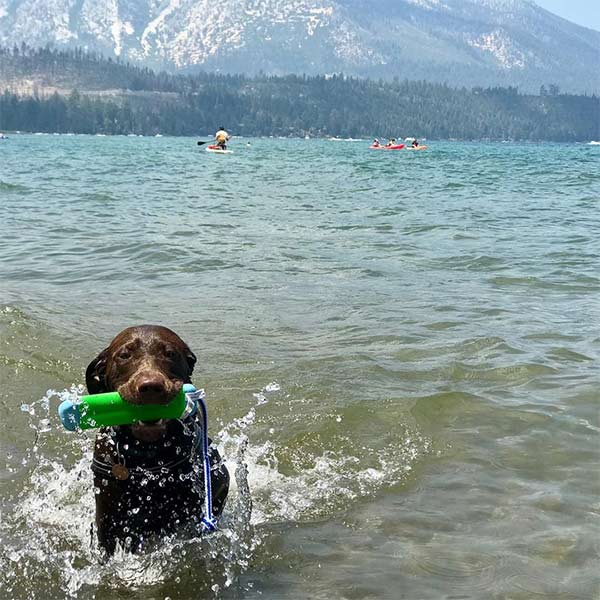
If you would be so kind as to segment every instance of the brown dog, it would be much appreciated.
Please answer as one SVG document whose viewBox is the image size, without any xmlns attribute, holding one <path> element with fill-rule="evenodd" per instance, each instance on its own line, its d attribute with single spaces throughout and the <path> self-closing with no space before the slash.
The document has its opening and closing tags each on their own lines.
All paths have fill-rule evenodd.
<svg viewBox="0 0 600 600">
<path fill-rule="evenodd" d="M 204 496 L 203 471 L 200 448 L 201 433 L 198 419 L 194 416 L 181 420 L 163 420 L 151 423 L 139 422 L 133 425 L 101 428 L 97 436 L 92 467 L 96 492 L 96 521 L 99 544 L 110 554 L 114 553 L 118 541 L 124 548 L 134 552 L 143 549 L 149 539 L 171 533 L 186 523 L 193 530 L 200 531 Z M 168 404 L 185 383 L 190 383 L 196 358 L 189 348 L 173 331 L 161 326 L 143 325 L 125 329 L 91 362 L 86 371 L 86 385 L 90 394 L 117 391 L 125 401 L 135 404 Z M 214 512 L 217 516 L 222 512 L 229 488 L 229 475 L 215 448 L 210 445 L 211 479 Z"/>
</svg>

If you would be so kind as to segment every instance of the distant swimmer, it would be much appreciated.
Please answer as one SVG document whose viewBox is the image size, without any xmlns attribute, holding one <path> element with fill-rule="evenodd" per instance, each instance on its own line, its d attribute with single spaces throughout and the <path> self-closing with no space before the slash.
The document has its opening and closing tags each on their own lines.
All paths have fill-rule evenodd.
<svg viewBox="0 0 600 600">
<path fill-rule="evenodd" d="M 224 150 L 228 147 L 226 145 L 230 138 L 230 136 L 224 127 L 220 127 L 218 131 L 216 132 L 215 137 L 216 144 L 220 149 Z"/>
</svg>

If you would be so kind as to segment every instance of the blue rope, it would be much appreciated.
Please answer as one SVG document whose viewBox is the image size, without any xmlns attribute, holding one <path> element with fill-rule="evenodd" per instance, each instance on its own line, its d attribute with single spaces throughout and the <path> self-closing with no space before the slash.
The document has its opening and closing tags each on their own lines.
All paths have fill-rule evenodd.
<svg viewBox="0 0 600 600">
<path fill-rule="evenodd" d="M 184 384 L 184 391 L 189 404 L 197 405 L 202 415 L 202 422 L 201 426 L 202 440 L 201 446 L 204 471 L 204 489 L 205 493 L 204 502 L 205 506 L 204 511 L 204 515 L 201 522 L 203 532 L 214 532 L 217 528 L 217 518 L 213 515 L 212 495 L 211 472 L 208 448 L 208 425 L 207 410 L 204 398 L 205 395 L 203 390 L 197 391 L 193 385 L 189 384 Z"/>
</svg>

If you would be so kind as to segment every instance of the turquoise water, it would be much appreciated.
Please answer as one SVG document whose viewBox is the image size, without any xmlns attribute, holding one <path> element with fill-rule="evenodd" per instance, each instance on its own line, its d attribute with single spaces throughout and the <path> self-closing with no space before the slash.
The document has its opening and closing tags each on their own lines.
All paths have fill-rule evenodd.
<svg viewBox="0 0 600 600">
<path fill-rule="evenodd" d="M 597 598 L 599 594 L 600 428 L 598 405 L 600 385 L 600 150 L 597 146 L 431 143 L 425 152 L 368 152 L 366 142 L 286 140 L 234 140 L 232 156 L 208 155 L 192 139 L 21 135 L 0 142 L 0 373 L 2 485 L 0 596 L 11 598 L 271 598 L 275 599 L 452 598 Z M 221 533 L 206 540 L 169 540 L 145 557 L 120 556 L 102 565 L 89 539 L 94 500 L 89 468 L 92 435 L 65 433 L 54 416 L 58 400 L 83 381 L 85 366 L 122 327 L 145 322 L 165 324 L 179 333 L 199 356 L 194 381 L 207 389 L 212 433 L 239 480 L 230 497 Z M 247 483 L 254 503 L 251 516 L 243 491 Z"/>
</svg>

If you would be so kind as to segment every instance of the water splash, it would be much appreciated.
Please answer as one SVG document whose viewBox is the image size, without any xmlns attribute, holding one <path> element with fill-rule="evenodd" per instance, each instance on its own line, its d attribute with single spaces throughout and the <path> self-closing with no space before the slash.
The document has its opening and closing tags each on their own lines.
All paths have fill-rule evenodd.
<svg viewBox="0 0 600 600">
<path fill-rule="evenodd" d="M 30 427 L 36 431 L 36 440 L 24 460 L 20 490 L 6 503 L 8 508 L 0 524 L 0 532 L 5 543 L 0 550 L 0 564 L 8 597 L 51 598 L 75 598 L 85 596 L 93 589 L 113 590 L 130 589 L 138 593 L 156 586 L 176 587 L 216 597 L 237 583 L 250 564 L 272 525 L 284 521 L 300 521 L 327 516 L 355 501 L 399 480 L 411 469 L 411 465 L 427 447 L 427 441 L 407 438 L 403 444 L 377 450 L 367 449 L 375 458 L 376 466 L 366 465 L 361 456 L 344 455 L 342 451 L 329 450 L 312 457 L 312 467 L 299 466 L 293 473 L 281 472 L 279 456 L 282 447 L 274 436 L 261 443 L 254 441 L 257 415 L 273 396 L 281 392 L 281 385 L 272 382 L 253 395 L 254 401 L 247 413 L 233 420 L 213 437 L 233 476 L 228 501 L 217 532 L 209 536 L 173 536 L 162 540 L 143 554 L 133 555 L 120 550 L 109 560 L 103 560 L 92 532 L 95 512 L 91 466 L 94 432 L 67 433 L 63 431 L 55 414 L 57 404 L 66 399 L 76 401 L 83 391 L 82 385 L 61 391 L 49 390 L 44 397 L 20 408 L 28 415 Z"/>
<path fill-rule="evenodd" d="M 248 438 L 240 439 L 231 467 L 237 484 L 230 495 L 220 530 L 211 536 L 183 538 L 175 536 L 161 540 L 145 554 L 133 555 L 119 548 L 111 560 L 105 561 L 97 547 L 92 525 L 95 513 L 94 492 L 91 469 L 94 432 L 80 432 L 76 435 L 63 432 L 55 415 L 57 405 L 64 400 L 76 401 L 84 391 L 82 385 L 61 391 L 48 390 L 44 398 L 20 407 L 29 416 L 29 426 L 36 431 L 35 442 L 23 460 L 24 471 L 21 490 L 7 501 L 8 510 L 0 524 L 0 531 L 6 543 L 0 550 L 0 567 L 8 597 L 50 598 L 77 597 L 90 587 L 141 589 L 170 581 L 190 579 L 183 565 L 198 564 L 204 568 L 194 568 L 196 580 L 186 583 L 196 589 L 221 589 L 232 585 L 241 572 L 247 568 L 249 557 L 258 540 L 254 538 L 250 524 L 251 503 L 244 456 Z"/>
</svg>

